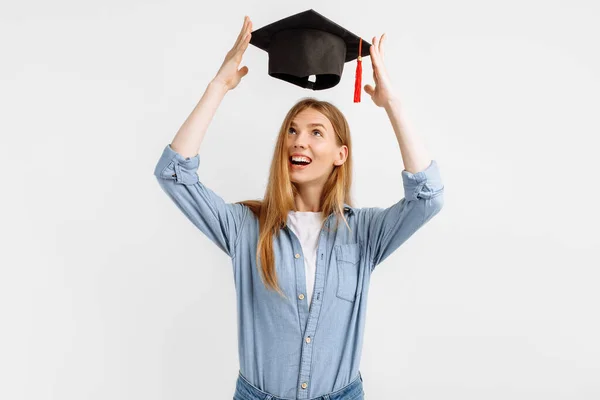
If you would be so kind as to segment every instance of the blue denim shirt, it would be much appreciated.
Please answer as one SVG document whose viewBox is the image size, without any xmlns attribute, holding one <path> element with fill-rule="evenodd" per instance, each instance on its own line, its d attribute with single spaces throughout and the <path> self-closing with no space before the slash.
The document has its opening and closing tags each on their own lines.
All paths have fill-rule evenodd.
<svg viewBox="0 0 600 400">
<path fill-rule="evenodd" d="M 338 390 L 357 378 L 362 351 L 370 277 L 375 268 L 442 208 L 444 189 L 435 159 L 425 170 L 413 174 L 403 169 L 402 176 L 405 197 L 388 208 L 354 208 L 345 204 L 344 212 L 352 232 L 341 219 L 337 230 L 322 228 L 317 249 L 315 282 L 311 305 L 307 303 L 304 257 L 299 239 L 286 225 L 274 239 L 275 264 L 279 285 L 288 300 L 265 288 L 255 262 L 259 233 L 259 221 L 246 205 L 226 202 L 198 179 L 199 155 L 188 159 L 173 150 L 169 144 L 165 148 L 155 168 L 154 174 L 163 190 L 193 224 L 231 258 L 237 299 L 239 372 L 256 387 L 275 396 L 291 399 L 309 399 Z M 335 214 L 331 213 L 324 226 L 332 229 L 335 225 Z"/>
</svg>

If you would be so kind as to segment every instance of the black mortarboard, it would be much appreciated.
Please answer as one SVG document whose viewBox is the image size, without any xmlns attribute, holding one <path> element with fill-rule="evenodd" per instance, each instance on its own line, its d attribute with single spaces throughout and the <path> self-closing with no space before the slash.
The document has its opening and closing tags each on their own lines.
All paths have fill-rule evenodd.
<svg viewBox="0 0 600 400">
<path fill-rule="evenodd" d="M 250 43 L 261 49 L 267 51 L 269 57 L 268 72 L 270 76 L 283 80 L 301 87 L 316 90 L 328 89 L 338 84 L 341 78 L 344 63 L 357 59 L 354 101 L 360 102 L 362 68 L 361 63 L 362 57 L 370 55 L 370 44 L 364 41 L 358 36 L 354 34 L 311 9 L 267 25 L 251 33 Z M 309 81 L 310 75 L 315 75 L 315 82 Z"/>
</svg>

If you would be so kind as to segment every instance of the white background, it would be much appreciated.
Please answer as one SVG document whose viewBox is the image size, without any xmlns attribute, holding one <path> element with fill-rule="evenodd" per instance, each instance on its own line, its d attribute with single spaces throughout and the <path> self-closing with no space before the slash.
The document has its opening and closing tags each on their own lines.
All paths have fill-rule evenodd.
<svg viewBox="0 0 600 400">
<path fill-rule="evenodd" d="M 456 400 L 535 399 L 600 399 L 599 250 L 600 246 L 597 167 L 600 96 L 600 8 L 595 1 L 513 1 L 293 2 L 240 0 L 224 2 L 110 1 L 99 2 L 35 1 L 2 6 L 0 17 L 1 169 L 3 173 L 0 290 L 0 398 L 41 400 L 122 399 L 232 399 L 238 370 L 235 294 L 231 260 L 185 218 L 159 187 L 152 173 L 158 158 L 200 98 L 238 34 L 246 14 L 253 19 L 254 29 L 311 8 L 368 40 L 387 32 L 386 64 L 405 111 L 407 127 L 422 137 L 440 167 L 445 186 L 445 208 L 375 270 L 373 275 L 361 369 L 367 399 Z M 242 62 L 251 71 L 223 100 L 200 148 L 200 180 L 229 202 L 263 197 L 278 128 L 288 110 L 299 98 L 311 95 L 339 106 L 349 120 L 354 144 L 355 176 L 352 190 L 356 207 L 389 206 L 404 196 L 401 179 L 402 161 L 395 135 L 384 109 L 376 107 L 364 91 L 361 104 L 352 103 L 355 62 L 346 63 L 341 83 L 328 91 L 312 92 L 267 76 L 268 54 L 250 44 Z M 365 58 L 363 84 L 372 82 L 370 58 Z"/>
</svg>

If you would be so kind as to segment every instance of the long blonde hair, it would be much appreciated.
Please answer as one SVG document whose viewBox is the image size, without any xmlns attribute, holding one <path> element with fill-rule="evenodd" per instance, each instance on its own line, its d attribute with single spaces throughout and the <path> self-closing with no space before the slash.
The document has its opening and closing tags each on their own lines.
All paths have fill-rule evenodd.
<svg viewBox="0 0 600 400">
<path fill-rule="evenodd" d="M 323 194 L 321 199 L 322 221 L 323 224 L 332 212 L 336 215 L 336 230 L 339 224 L 339 216 L 343 219 L 346 225 L 350 229 L 343 211 L 345 203 L 353 207 L 350 192 L 352 180 L 352 151 L 350 131 L 346 118 L 338 108 L 330 103 L 309 97 L 300 100 L 289 110 L 280 128 L 269 173 L 269 179 L 263 200 L 246 200 L 235 203 L 247 205 L 259 221 L 259 236 L 256 257 L 256 262 L 261 273 L 261 278 L 266 287 L 276 291 L 285 298 L 279 286 L 276 273 L 272 238 L 280 234 L 280 230 L 285 227 L 289 211 L 295 210 L 295 196 L 298 192 L 296 184 L 291 182 L 288 164 L 289 154 L 286 145 L 286 137 L 292 121 L 298 113 L 309 108 L 317 110 L 329 119 L 334 129 L 338 146 L 344 145 L 348 146 L 348 157 L 342 166 L 335 166 L 324 186 Z"/>
</svg>

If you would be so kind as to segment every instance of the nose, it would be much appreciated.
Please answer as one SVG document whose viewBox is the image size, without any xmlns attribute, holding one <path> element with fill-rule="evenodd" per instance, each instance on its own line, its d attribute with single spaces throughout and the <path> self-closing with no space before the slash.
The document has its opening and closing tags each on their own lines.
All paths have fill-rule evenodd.
<svg viewBox="0 0 600 400">
<path fill-rule="evenodd" d="M 306 149 L 307 145 L 303 142 L 308 139 L 304 138 L 306 136 L 299 133 L 293 138 L 288 137 L 288 141 L 292 143 L 292 147 L 295 149 L 302 148 L 302 149 Z"/>
<path fill-rule="evenodd" d="M 298 138 L 294 141 L 294 148 L 299 148 L 297 147 L 306 148 L 306 147 L 305 143 L 304 145 L 302 139 Z"/>
</svg>

